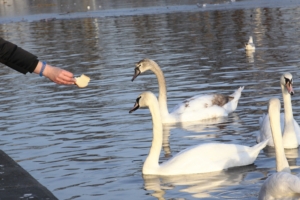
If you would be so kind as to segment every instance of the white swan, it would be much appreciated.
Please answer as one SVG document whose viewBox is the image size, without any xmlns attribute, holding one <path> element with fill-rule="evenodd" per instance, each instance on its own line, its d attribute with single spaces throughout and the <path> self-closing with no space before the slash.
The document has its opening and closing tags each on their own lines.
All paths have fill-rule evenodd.
<svg viewBox="0 0 300 200">
<path fill-rule="evenodd" d="M 297 122 L 294 120 L 293 115 L 291 100 L 291 95 L 295 94 L 294 93 L 292 85 L 293 83 L 292 75 L 289 73 L 285 73 L 281 76 L 280 81 L 280 83 L 282 91 L 284 106 L 284 113 L 281 114 L 281 121 L 280 119 L 283 136 L 283 144 L 284 148 L 290 149 L 292 148 L 296 148 L 299 146 L 300 142 L 300 128 Z M 274 146 L 273 140 L 270 138 L 272 138 L 271 127 L 270 128 L 269 114 L 265 115 L 259 119 L 260 126 L 260 130 L 257 136 L 257 142 L 264 141 L 265 139 L 269 139 L 268 146 Z"/>
<path fill-rule="evenodd" d="M 248 165 L 253 163 L 261 150 L 267 145 L 267 141 L 262 142 L 252 147 L 232 144 L 212 143 L 202 144 L 188 148 L 182 151 L 163 164 L 159 165 L 159 159 L 161 151 L 163 139 L 163 127 L 161 121 L 161 115 L 157 99 L 153 93 L 149 92 L 144 92 L 138 97 L 134 106 L 129 112 L 131 113 L 141 107 L 148 107 L 152 115 L 153 127 L 153 139 L 149 154 L 144 163 L 142 171 L 143 174 L 162 175 L 175 175 L 188 174 L 203 173 L 223 170 L 232 167 Z"/>
<path fill-rule="evenodd" d="M 162 71 L 156 62 L 152 60 L 148 59 L 143 59 L 136 64 L 135 73 L 132 79 L 132 81 L 140 74 L 148 70 L 152 70 L 157 77 L 159 86 L 159 104 L 162 116 L 162 123 L 173 123 L 180 122 L 195 121 L 220 117 L 229 115 L 227 113 L 233 112 L 237 107 L 238 101 L 241 95 L 241 93 L 244 87 L 241 87 L 231 95 L 227 96 L 220 94 L 197 95 L 191 98 L 187 99 L 181 103 L 174 107 L 171 113 L 169 113 L 167 103 L 167 97 L 166 84 L 164 76 Z"/>
<path fill-rule="evenodd" d="M 253 50 L 251 51 L 255 50 L 255 44 L 254 46 L 252 35 L 251 37 L 250 35 L 249 40 L 246 44 L 245 42 L 245 50 Z"/>
<path fill-rule="evenodd" d="M 276 160 L 276 164 L 277 172 L 268 178 L 266 180 L 262 186 L 259 195 L 259 200 L 282 199 L 300 199 L 300 178 L 294 175 L 292 175 L 286 158 L 284 150 L 280 124 L 280 103 L 279 99 L 270 99 L 268 109 L 269 114 L 271 123 L 271 127 L 275 146 Z"/>
</svg>

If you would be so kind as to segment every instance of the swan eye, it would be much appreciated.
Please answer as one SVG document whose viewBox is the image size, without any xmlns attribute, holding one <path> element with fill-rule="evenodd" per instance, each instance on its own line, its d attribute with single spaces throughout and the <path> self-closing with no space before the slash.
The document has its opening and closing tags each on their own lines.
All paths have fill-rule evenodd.
<svg viewBox="0 0 300 200">
<path fill-rule="evenodd" d="M 139 103 L 139 101 L 141 98 L 141 96 L 140 96 L 136 99 L 136 103 Z"/>
<path fill-rule="evenodd" d="M 285 82 L 286 84 L 290 82 L 291 84 L 292 82 L 292 78 L 291 80 L 285 77 L 283 78 L 285 78 Z"/>
</svg>

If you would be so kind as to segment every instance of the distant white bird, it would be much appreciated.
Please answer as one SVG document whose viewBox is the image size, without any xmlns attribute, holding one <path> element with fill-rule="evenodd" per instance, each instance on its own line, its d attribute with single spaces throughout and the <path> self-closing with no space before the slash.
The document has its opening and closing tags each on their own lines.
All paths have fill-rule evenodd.
<svg viewBox="0 0 300 200">
<path fill-rule="evenodd" d="M 205 8 L 206 6 L 206 4 L 203 4 L 197 3 L 197 6 L 200 8 Z"/>
<path fill-rule="evenodd" d="M 245 49 L 248 50 L 255 50 L 255 45 L 254 45 L 252 36 L 250 36 L 249 40 L 246 44 L 245 42 Z"/>
<path fill-rule="evenodd" d="M 90 6 L 87 6 L 87 10 L 90 10 Z"/>
<path fill-rule="evenodd" d="M 258 200 L 264 200 L 287 199 L 291 200 L 295 199 L 295 200 L 300 198 L 300 178 L 292 174 L 291 173 L 288 162 L 285 155 L 282 138 L 280 122 L 280 107 L 281 107 L 279 99 L 275 98 L 270 99 L 268 107 L 273 138 L 273 141 L 275 145 L 276 161 L 276 167 L 277 173 L 274 174 L 266 179 L 260 190 Z"/>
</svg>

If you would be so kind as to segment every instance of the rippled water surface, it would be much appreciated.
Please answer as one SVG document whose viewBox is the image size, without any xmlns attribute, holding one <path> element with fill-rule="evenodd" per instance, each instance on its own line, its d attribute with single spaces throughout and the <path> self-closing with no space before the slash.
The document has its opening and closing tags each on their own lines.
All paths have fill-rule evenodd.
<svg viewBox="0 0 300 200">
<path fill-rule="evenodd" d="M 219 120 L 165 127 L 165 139 L 160 161 L 166 160 L 181 150 L 192 145 L 211 142 L 218 142 L 240 144 L 251 146 L 255 144 L 256 133 L 259 129 L 258 118 L 267 111 L 267 102 L 272 96 L 282 99 L 279 81 L 281 73 L 288 71 L 293 74 L 295 94 L 292 99 L 295 120 L 300 122 L 300 83 L 299 79 L 300 53 L 300 7 L 293 5 L 280 7 L 243 8 L 229 9 L 199 9 L 192 12 L 168 12 L 156 14 L 80 18 L 76 19 L 59 19 L 47 21 L 23 21 L 0 24 L 0 35 L 39 56 L 40 59 L 71 71 L 77 76 L 83 73 L 91 77 L 91 82 L 87 88 L 79 89 L 74 86 L 59 86 L 33 74 L 22 75 L 1 64 L 0 71 L 1 80 L 0 103 L 0 147 L 59 199 L 139 199 L 256 199 L 260 188 L 266 177 L 275 172 L 274 150 L 268 147 L 262 151 L 253 165 L 231 169 L 226 171 L 188 176 L 162 177 L 142 175 L 141 168 L 150 148 L 152 137 L 152 124 L 149 110 L 138 110 L 131 114 L 128 113 L 140 93 L 147 90 L 157 93 L 158 87 L 155 75 L 149 72 L 138 77 L 134 82 L 130 81 L 134 71 L 135 63 L 146 57 L 157 61 L 165 74 L 168 92 L 168 105 L 170 109 L 181 101 L 194 95 L 215 92 L 230 94 L 240 86 L 245 86 L 237 111 Z M 300 173 L 299 165 L 299 149 L 286 152 L 293 173 Z M 242 47 L 251 34 L 257 47 L 255 53 L 246 54 Z"/>
</svg>

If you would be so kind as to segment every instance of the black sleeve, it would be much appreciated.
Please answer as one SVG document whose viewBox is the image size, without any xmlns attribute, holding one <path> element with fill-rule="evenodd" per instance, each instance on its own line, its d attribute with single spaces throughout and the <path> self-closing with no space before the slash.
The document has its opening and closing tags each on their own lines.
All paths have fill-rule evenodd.
<svg viewBox="0 0 300 200">
<path fill-rule="evenodd" d="M 7 41 L 0 37 L 0 62 L 8 66 L 21 73 L 25 74 L 28 72 L 32 73 L 35 69 L 39 61 L 36 56 L 24 50 L 16 45 L 12 43 Z"/>
</svg>

